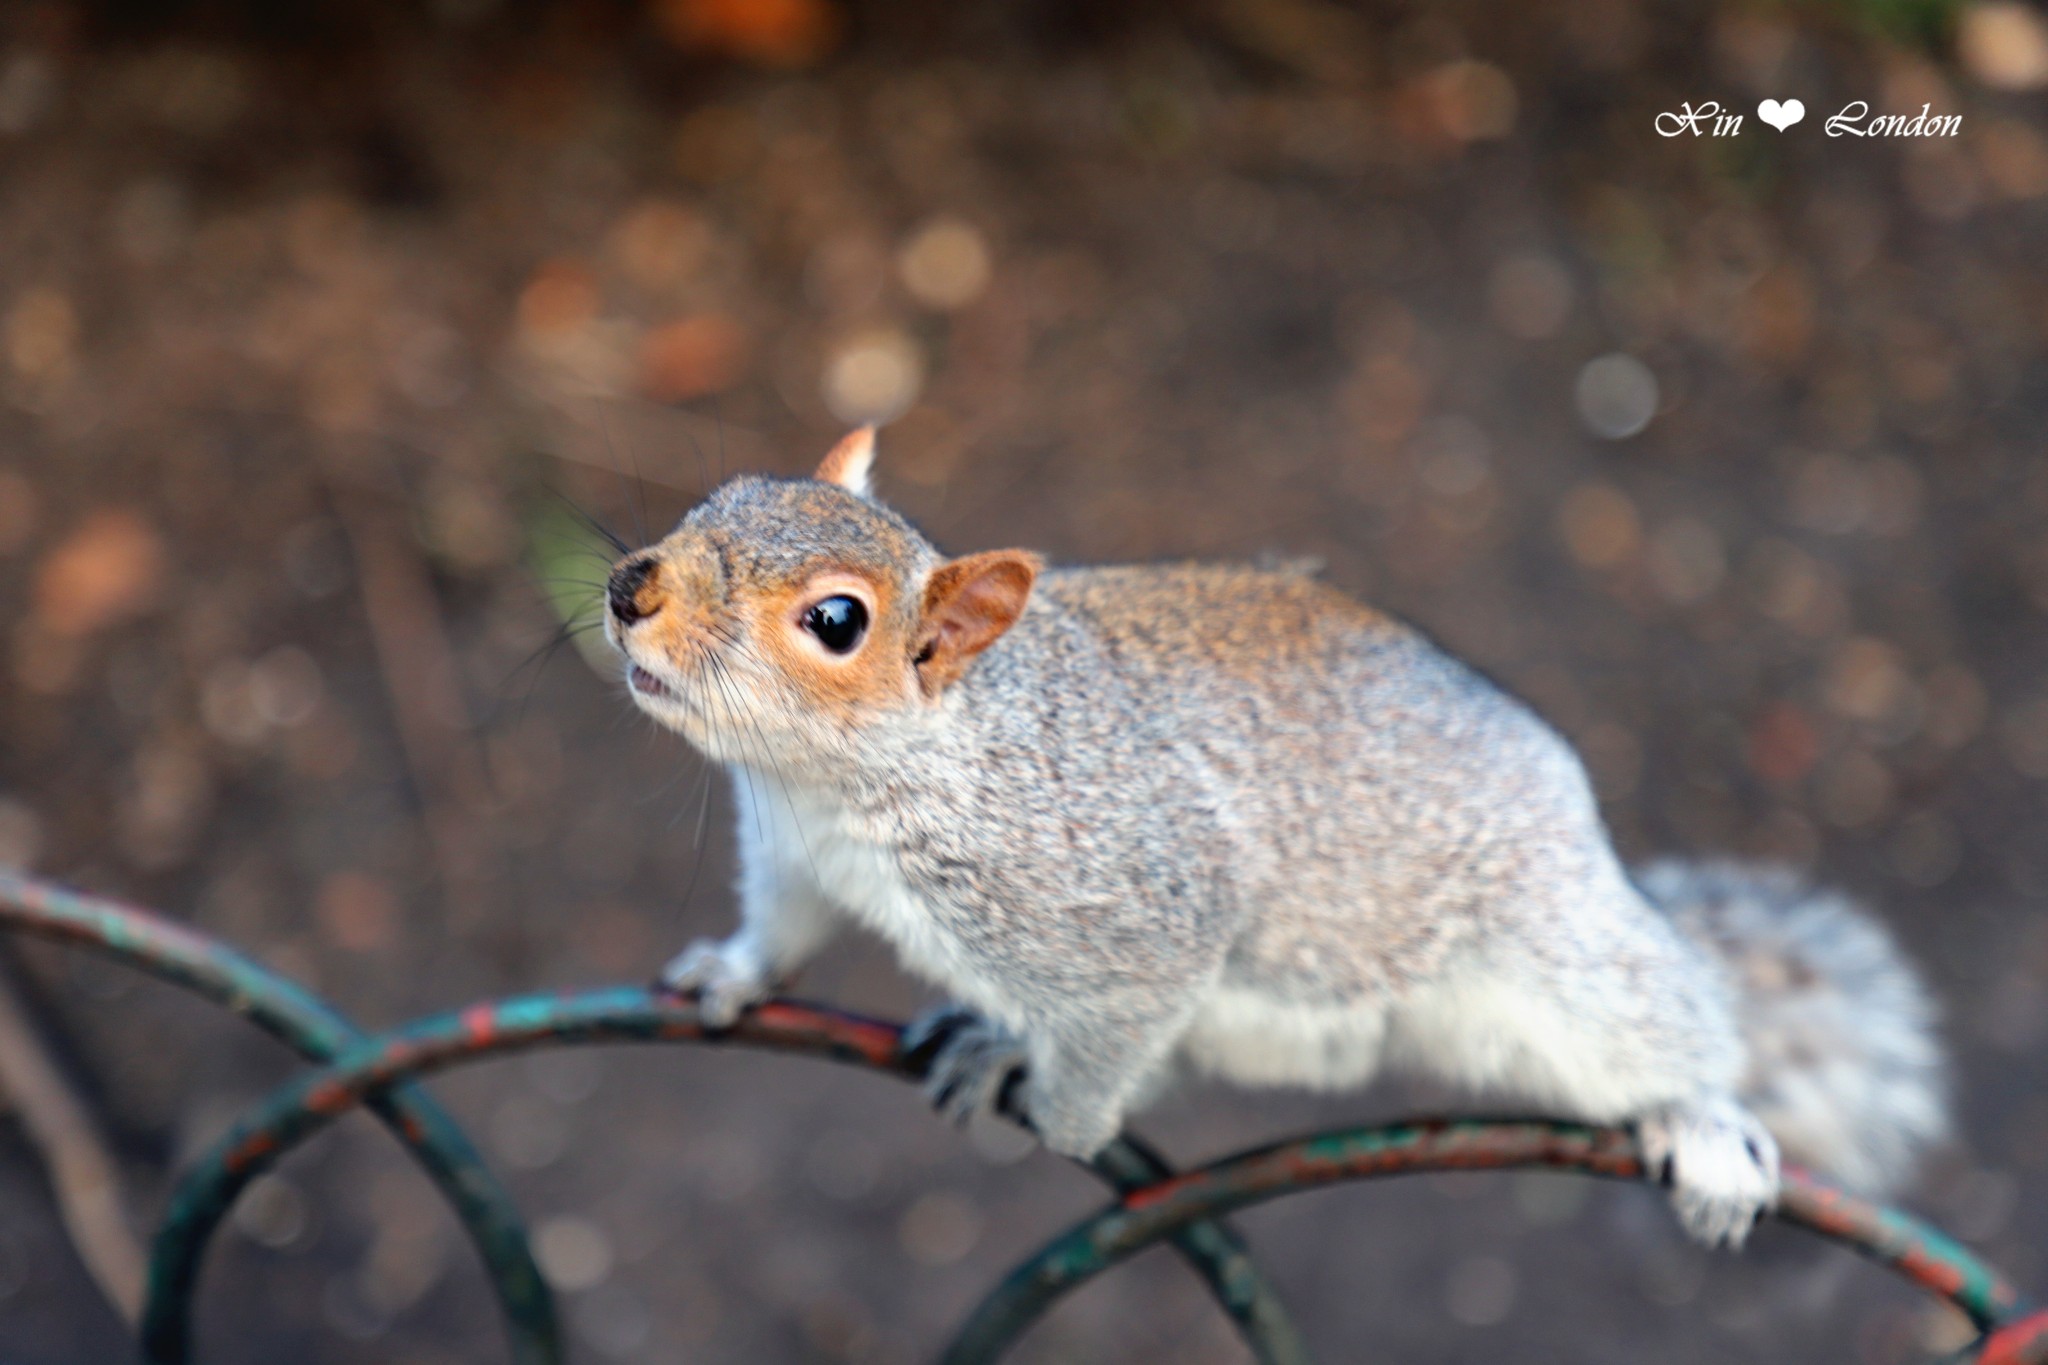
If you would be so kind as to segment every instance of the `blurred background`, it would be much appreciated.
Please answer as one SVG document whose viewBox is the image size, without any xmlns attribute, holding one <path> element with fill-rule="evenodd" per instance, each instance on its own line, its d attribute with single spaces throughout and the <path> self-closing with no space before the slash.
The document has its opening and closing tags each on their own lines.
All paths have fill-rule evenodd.
<svg viewBox="0 0 2048 1365">
<path fill-rule="evenodd" d="M 881 491 L 951 549 L 1033 545 L 1060 560 L 1315 555 L 1332 581 L 1409 616 L 1526 697 L 1582 746 L 1625 850 L 1746 852 L 1804 865 L 1879 905 L 1946 1002 L 1962 1129 L 1911 1202 L 2037 1291 L 2048 1287 L 2048 635 L 2048 22 L 2014 2 L 1204 0 L 1196 5 L 844 0 L 19 0 L 0 11 L 0 859 L 148 904 L 230 939 L 377 1027 L 489 994 L 647 978 L 670 952 L 731 920 L 728 794 L 681 744 L 632 712 L 603 653 L 548 645 L 592 610 L 607 556 L 577 508 L 634 541 L 658 533 L 726 472 L 803 472 L 851 422 L 882 419 Z M 1004 1135 L 944 1128 L 906 1087 L 775 1056 L 612 1048 L 500 1061 L 435 1082 L 520 1197 L 582 1362 L 922 1362 L 1012 1261 L 1097 1203 L 1092 1181 Z M 1741 1259 L 1691 1249 L 1654 1192 L 1529 1174 L 1386 1182 L 1292 1199 L 1242 1221 L 1324 1360 L 1905 1362 L 1961 1342 L 1960 1321 L 1842 1253 L 1769 1227 Z M 490 1295 L 458 1229 L 382 1130 L 353 1119 L 261 1181 L 211 1259 L 198 1320 L 207 1361 L 453 1365 L 504 1358 Z M 146 1234 L 180 1165 L 294 1064 L 240 1022 L 77 953 L 6 943 L 12 1038 L 51 1057 Z M 65 1233 L 24 1092 L 0 1099 L 0 1359 L 30 1365 L 132 1360 L 126 1330 Z M 1235 1362 L 1242 1350 L 1182 1266 L 1156 1251 L 1067 1302 L 1017 1353 L 1023 1362 Z M 1452 1105 L 1452 1097 L 1401 1084 L 1340 1101 L 1198 1092 L 1154 1110 L 1140 1128 L 1182 1162 L 1310 1127 Z M 901 1018 L 926 998 L 874 943 L 846 942 L 802 983 L 802 993 Z M 1960 113 L 1956 138 L 1827 138 L 1822 121 L 1857 99 L 1877 113 Z M 1656 136 L 1656 115 L 1712 100 L 1747 117 L 1736 137 Z M 1761 97 L 1801 98 L 1808 117 L 1781 135 L 1754 118 Z"/>
</svg>

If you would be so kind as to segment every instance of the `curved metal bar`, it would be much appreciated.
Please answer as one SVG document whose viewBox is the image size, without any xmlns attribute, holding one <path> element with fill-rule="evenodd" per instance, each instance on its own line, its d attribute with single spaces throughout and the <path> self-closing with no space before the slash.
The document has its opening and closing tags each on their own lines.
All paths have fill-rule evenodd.
<svg viewBox="0 0 2048 1365">
<path fill-rule="evenodd" d="M 143 1321 L 144 1355 L 154 1365 L 168 1365 L 188 1359 L 191 1303 L 205 1247 L 240 1191 L 292 1146 L 395 1083 L 461 1063 L 549 1043 L 678 1042 L 730 1043 L 797 1052 L 916 1079 L 917 1072 L 900 1053 L 900 1027 L 798 1002 L 772 1000 L 749 1011 L 730 1029 L 710 1032 L 699 1023 L 693 1002 L 642 988 L 619 987 L 491 1001 L 423 1020 L 358 1045 L 327 1067 L 283 1086 L 242 1119 L 194 1165 L 175 1190 L 153 1246 L 151 1283 Z M 1202 1219 L 1176 1231 L 1176 1241 L 1266 1365 L 1298 1365 L 1305 1360 L 1297 1334 L 1234 1235 Z M 1125 1137 L 1110 1146 L 1093 1168 L 1119 1189 L 1152 1183 L 1168 1170 L 1161 1159 Z"/>
<path fill-rule="evenodd" d="M 1788 1169 L 1775 1217 L 1835 1241 L 1884 1266 L 1965 1312 L 1980 1329 L 2000 1328 L 2030 1308 L 2021 1294 L 1997 1271 L 1942 1232 L 1902 1212 L 1851 1195 L 1798 1168 Z"/>
<path fill-rule="evenodd" d="M 1569 1169 L 1611 1179 L 1644 1179 L 1634 1135 L 1622 1130 L 1543 1121 L 1462 1120 L 1422 1122 L 1323 1134 L 1243 1153 L 1127 1194 L 1115 1205 L 1059 1236 L 1011 1274 L 976 1310 L 942 1359 L 945 1365 L 989 1365 L 1060 1296 L 1195 1219 L 1211 1218 L 1294 1192 L 1342 1181 L 1412 1172 L 1537 1166 Z M 2019 1295 L 2002 1277 L 1947 1237 L 1897 1211 L 1878 1207 L 1835 1190 L 1803 1172 L 1788 1168 L 1776 1217 L 1844 1244 L 1955 1304 L 1981 1327 L 2001 1327 L 2021 1308 Z"/>
<path fill-rule="evenodd" d="M 1254 1262 L 1247 1247 L 1226 1222 L 1205 1219 L 1188 1225 L 1175 1233 L 1175 1244 L 1202 1276 L 1227 1314 L 1238 1324 L 1259 1365 L 1309 1365 L 1312 1356 L 1280 1299 Z M 1175 1172 L 1162 1156 L 1129 1134 L 1123 1134 L 1096 1157 L 1092 1165 L 1120 1196 L 1174 1177 Z"/>
<path fill-rule="evenodd" d="M 2009 1322 L 1989 1334 L 1958 1358 L 1976 1365 L 2048 1365 L 2048 1311 L 2033 1313 Z"/>
<path fill-rule="evenodd" d="M 179 1365 L 189 1357 L 191 1297 L 205 1245 L 241 1189 L 294 1144 L 361 1102 L 376 1107 L 448 1193 L 486 1256 L 513 1327 L 514 1355 L 532 1365 L 560 1359 L 551 1302 L 532 1263 L 516 1213 L 463 1136 L 408 1078 L 468 1060 L 549 1042 L 725 1041 L 804 1052 L 917 1079 L 917 1069 L 900 1054 L 898 1027 L 782 1000 L 763 1005 L 730 1030 L 707 1035 L 689 1003 L 634 987 L 489 1002 L 368 1039 L 323 1001 L 205 935 L 140 911 L 0 871 L 0 924 L 98 950 L 234 1009 L 326 1068 L 285 1086 L 233 1129 L 179 1185 L 154 1249 L 143 1346 L 152 1365 Z M 1062 1293 L 1162 1238 L 1171 1238 L 1195 1265 L 1266 1365 L 1293 1365 L 1307 1358 L 1297 1335 L 1238 1240 L 1215 1217 L 1311 1185 L 1409 1171 L 1544 1165 L 1618 1179 L 1643 1178 L 1633 1139 L 1627 1132 L 1556 1123 L 1470 1121 L 1349 1130 L 1260 1149 L 1179 1176 L 1137 1142 L 1121 1137 L 1093 1165 L 1122 1194 L 1119 1203 L 1052 1243 L 982 1304 L 945 1359 L 962 1365 L 993 1360 Z M 2048 1365 L 2048 1313 L 2018 1319 L 2019 1297 L 1997 1274 L 1949 1239 L 1904 1215 L 1853 1198 L 1791 1170 L 1777 1216 L 1833 1238 L 1952 1301 L 1988 1332 L 1958 1359 L 1982 1365 Z M 531 1295 L 506 1292 L 517 1276 L 530 1284 Z"/>
<path fill-rule="evenodd" d="M 323 1064 L 361 1042 L 365 1035 L 325 1001 L 228 946 L 197 931 L 151 913 L 0 869 L 0 925 L 101 953 L 234 1010 L 312 1062 Z M 372 1106 L 448 1198 L 487 1265 L 494 1290 L 507 1319 L 513 1357 L 522 1365 L 558 1365 L 564 1359 L 552 1297 L 534 1262 L 517 1208 L 452 1118 L 421 1090 L 404 1084 L 379 1097 Z M 153 1267 L 149 1302 L 162 1302 Z M 183 1361 L 181 1352 L 162 1356 L 162 1365 Z"/>
</svg>

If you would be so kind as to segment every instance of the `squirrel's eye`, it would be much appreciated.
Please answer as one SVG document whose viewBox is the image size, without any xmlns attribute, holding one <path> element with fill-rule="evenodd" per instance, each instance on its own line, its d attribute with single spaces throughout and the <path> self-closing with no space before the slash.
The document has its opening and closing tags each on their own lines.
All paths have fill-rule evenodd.
<svg viewBox="0 0 2048 1365">
<path fill-rule="evenodd" d="M 867 609 L 859 600 L 849 596 L 840 595 L 827 598 L 810 607 L 803 619 L 804 626 L 828 649 L 835 653 L 847 653 L 858 644 L 868 623 Z"/>
</svg>

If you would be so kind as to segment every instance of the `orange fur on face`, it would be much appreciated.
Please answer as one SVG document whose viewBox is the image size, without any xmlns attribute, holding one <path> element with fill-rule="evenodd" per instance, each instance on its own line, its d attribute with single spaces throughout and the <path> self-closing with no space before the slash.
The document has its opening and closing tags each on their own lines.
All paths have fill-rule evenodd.
<svg viewBox="0 0 2048 1365">
<path fill-rule="evenodd" d="M 673 537 L 656 546 L 652 554 L 653 565 L 633 601 L 642 618 L 633 628 L 637 638 L 654 654 L 680 668 L 705 646 L 722 595 L 716 558 L 705 546 Z"/>
<path fill-rule="evenodd" d="M 641 696 L 644 707 L 701 743 L 718 740 L 712 719 L 732 710 L 749 713 L 744 725 L 760 745 L 793 740 L 805 756 L 816 752 L 817 724 L 855 732 L 880 717 L 929 699 L 912 660 L 924 626 L 922 586 L 940 556 L 912 527 L 860 489 L 872 451 L 872 433 L 857 431 L 841 442 L 812 481 L 741 476 L 718 487 L 644 558 L 659 566 L 637 601 L 639 620 L 606 625 L 628 655 L 661 682 L 676 684 L 681 709 Z M 834 655 L 802 625 L 807 608 L 840 592 L 860 599 L 868 610 L 867 633 L 848 655 Z M 699 719 L 712 726 L 705 736 L 692 732 Z M 948 641 L 968 638 L 949 626 Z"/>
<path fill-rule="evenodd" d="M 764 650 L 791 684 L 801 690 L 810 704 L 833 715 L 844 724 L 901 703 L 908 691 L 907 645 L 896 619 L 897 589 L 892 580 L 849 569 L 835 569 L 808 576 L 803 582 L 770 592 L 759 600 L 756 629 Z M 846 657 L 836 657 L 804 638 L 801 616 L 816 602 L 840 593 L 860 598 L 869 610 L 869 629 L 858 647 Z"/>
</svg>

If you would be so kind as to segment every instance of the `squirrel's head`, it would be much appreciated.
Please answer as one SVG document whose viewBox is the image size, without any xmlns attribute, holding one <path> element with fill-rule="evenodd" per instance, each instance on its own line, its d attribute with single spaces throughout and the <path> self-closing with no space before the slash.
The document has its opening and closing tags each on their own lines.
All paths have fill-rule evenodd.
<svg viewBox="0 0 2048 1365">
<path fill-rule="evenodd" d="M 781 769 L 832 761 L 863 728 L 933 705 L 1022 614 L 1042 561 L 1026 551 L 993 551 L 948 560 L 910 524 L 869 494 L 875 432 L 865 427 L 841 440 L 810 479 L 735 478 L 718 487 L 663 540 L 618 562 L 608 582 L 606 632 L 625 657 L 627 686 L 639 707 L 720 761 Z"/>
</svg>

